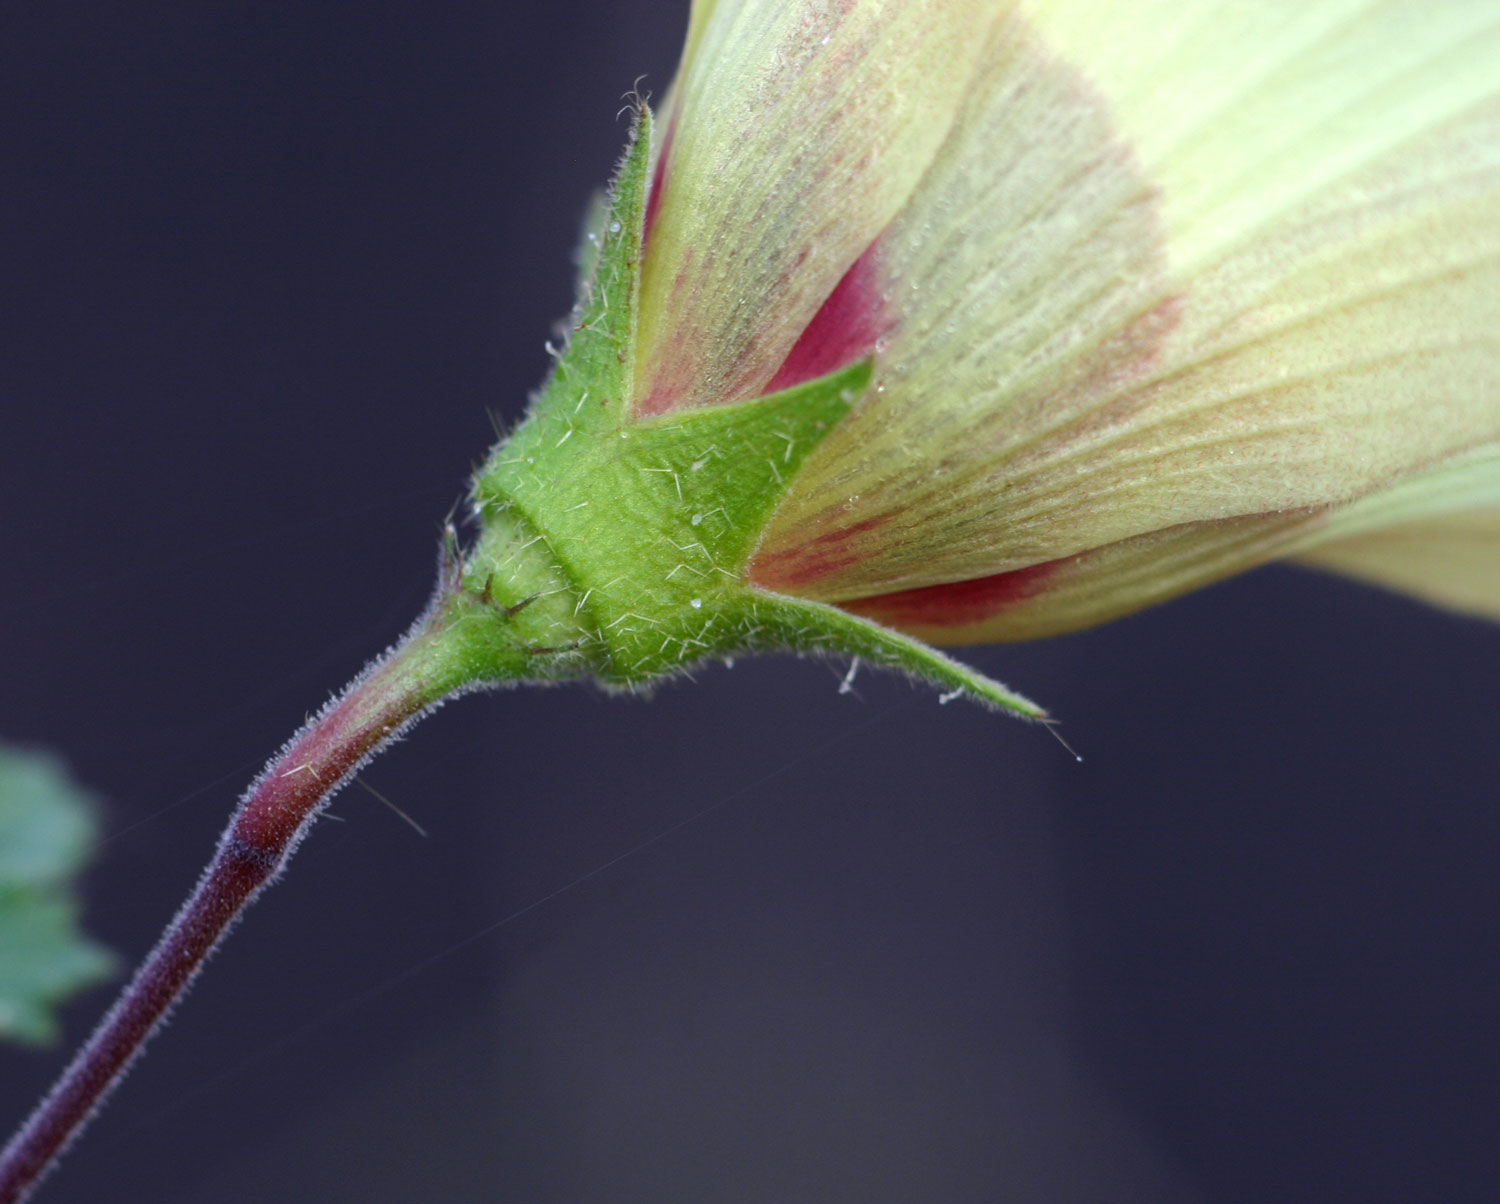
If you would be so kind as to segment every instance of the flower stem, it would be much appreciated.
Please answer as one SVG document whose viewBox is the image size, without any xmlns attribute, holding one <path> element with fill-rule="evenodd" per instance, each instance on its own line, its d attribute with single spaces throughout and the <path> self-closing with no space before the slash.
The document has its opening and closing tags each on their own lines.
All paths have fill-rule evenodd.
<svg viewBox="0 0 1500 1204">
<path fill-rule="evenodd" d="M 464 657 L 451 655 L 442 606 L 436 603 L 397 647 L 368 668 L 274 757 L 240 802 L 198 884 L 92 1036 L 0 1155 L 0 1204 L 17 1204 L 27 1197 L 121 1079 L 245 908 L 277 878 L 325 804 L 365 761 L 443 699 L 465 688 L 474 678 Z"/>
</svg>

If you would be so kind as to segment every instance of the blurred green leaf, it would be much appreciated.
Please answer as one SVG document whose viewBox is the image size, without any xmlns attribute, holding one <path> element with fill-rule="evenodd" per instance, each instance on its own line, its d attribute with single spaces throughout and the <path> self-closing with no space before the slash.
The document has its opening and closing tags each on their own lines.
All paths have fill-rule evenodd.
<svg viewBox="0 0 1500 1204">
<path fill-rule="evenodd" d="M 71 893 L 71 878 L 88 858 L 94 839 L 94 803 L 56 758 L 45 753 L 0 745 L 0 1038 L 33 1045 L 49 1041 L 58 1035 L 52 1007 L 72 994 L 112 974 L 116 961 L 106 950 L 83 937 L 77 929 L 77 905 Z"/>
</svg>

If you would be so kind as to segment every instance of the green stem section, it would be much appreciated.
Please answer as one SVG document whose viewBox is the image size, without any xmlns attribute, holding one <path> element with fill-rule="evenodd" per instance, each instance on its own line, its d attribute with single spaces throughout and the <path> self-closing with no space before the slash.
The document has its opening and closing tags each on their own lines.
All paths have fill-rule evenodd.
<svg viewBox="0 0 1500 1204">
<path fill-rule="evenodd" d="M 550 656 L 517 630 L 519 611 L 466 591 L 452 565 L 432 606 L 397 646 L 369 667 L 273 758 L 238 805 L 196 887 L 86 1045 L 0 1155 L 0 1204 L 14 1204 L 27 1198 L 121 1079 L 244 910 L 278 877 L 326 804 L 366 761 L 443 700 L 478 685 L 527 676 L 560 676 Z"/>
</svg>

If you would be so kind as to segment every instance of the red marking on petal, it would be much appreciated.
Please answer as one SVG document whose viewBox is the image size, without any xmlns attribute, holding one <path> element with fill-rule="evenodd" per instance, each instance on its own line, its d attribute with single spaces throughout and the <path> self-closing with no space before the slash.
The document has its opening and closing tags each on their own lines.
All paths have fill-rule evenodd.
<svg viewBox="0 0 1500 1204">
<path fill-rule="evenodd" d="M 1158 368 L 1162 362 L 1168 341 L 1183 319 L 1185 300 L 1182 294 L 1168 294 L 1154 307 L 1133 321 L 1122 333 L 1119 339 L 1120 349 L 1127 361 L 1126 371 L 1130 380 L 1143 378 Z"/>
<path fill-rule="evenodd" d="M 847 546 L 850 540 L 883 526 L 890 516 L 875 516 L 836 530 L 822 534 L 796 547 L 764 555 L 757 554 L 752 560 L 746 574 L 749 581 L 765 588 L 782 592 L 796 592 L 796 587 L 809 585 L 841 569 L 868 559 L 868 555 Z"/>
<path fill-rule="evenodd" d="M 873 244 L 849 268 L 802 333 L 763 392 L 773 393 L 822 376 L 851 364 L 871 353 L 880 337 L 889 331 L 891 323 L 884 312 L 881 299 L 878 262 Z"/>
<path fill-rule="evenodd" d="M 659 148 L 644 213 L 643 226 L 643 247 L 649 238 L 658 215 L 666 184 L 666 168 L 671 154 L 677 123 L 677 115 L 674 111 Z"/>
<path fill-rule="evenodd" d="M 1014 605 L 1034 597 L 1044 589 L 1047 580 L 1063 561 L 1057 560 L 974 579 L 901 591 L 843 602 L 839 604 L 845 610 L 896 627 L 959 627 L 980 623 Z"/>
<path fill-rule="evenodd" d="M 677 407 L 679 400 L 688 393 L 692 382 L 693 363 L 683 357 L 673 357 L 662 362 L 651 378 L 648 390 L 635 401 L 633 409 L 637 415 L 650 415 L 664 413 Z M 679 303 L 684 274 L 693 264 L 696 258 L 696 250 L 690 246 L 684 250 L 682 264 L 673 291 L 673 303 Z"/>
<path fill-rule="evenodd" d="M 659 380 L 650 391 L 637 402 L 634 408 L 636 414 L 646 416 L 665 413 L 676 407 L 677 401 L 687 390 L 684 382 L 663 382 Z"/>
</svg>

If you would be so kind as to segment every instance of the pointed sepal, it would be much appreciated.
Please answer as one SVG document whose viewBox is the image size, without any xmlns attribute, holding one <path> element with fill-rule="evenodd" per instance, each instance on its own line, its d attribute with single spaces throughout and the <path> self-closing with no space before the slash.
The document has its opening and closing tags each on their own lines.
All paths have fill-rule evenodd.
<svg viewBox="0 0 1500 1204">
<path fill-rule="evenodd" d="M 1038 704 L 972 668 L 903 633 L 829 605 L 761 592 L 756 605 L 756 619 L 766 646 L 815 655 L 856 657 L 867 663 L 925 681 L 940 691 L 939 700 L 945 703 L 959 697 L 1043 723 L 1052 722 L 1050 714 Z"/>
<path fill-rule="evenodd" d="M 580 622 L 593 633 L 594 673 L 604 681 L 636 685 L 708 655 L 728 655 L 747 647 L 745 599 L 756 591 L 745 582 L 746 565 L 765 524 L 808 455 L 848 412 L 869 384 L 873 365 L 863 361 L 835 373 L 765 398 L 644 419 L 629 419 L 562 430 L 545 421 L 528 421 L 495 455 L 477 482 L 476 497 L 488 525 L 499 531 L 519 520 L 543 542 L 576 595 Z M 476 550 L 482 560 L 492 539 Z"/>
</svg>

